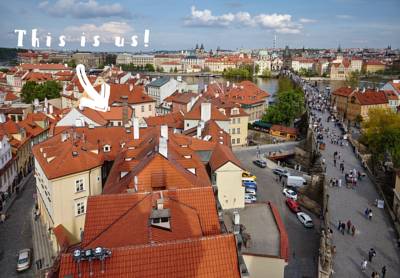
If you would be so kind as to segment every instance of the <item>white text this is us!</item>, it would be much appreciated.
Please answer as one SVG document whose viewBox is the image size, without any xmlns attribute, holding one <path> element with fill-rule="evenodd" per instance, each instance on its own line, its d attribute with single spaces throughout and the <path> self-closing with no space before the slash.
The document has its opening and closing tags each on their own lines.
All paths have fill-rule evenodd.
<svg viewBox="0 0 400 278">
<path fill-rule="evenodd" d="M 24 39 L 27 34 L 27 31 L 22 29 L 15 29 L 13 33 L 17 33 L 18 37 L 17 42 L 17 47 L 24 47 Z M 39 48 L 41 44 L 38 34 L 37 29 L 31 29 L 31 46 L 34 48 Z M 114 42 L 115 46 L 120 47 L 125 47 L 125 38 L 120 36 L 114 36 Z M 133 47 L 137 47 L 139 43 L 139 35 L 131 35 L 130 39 L 129 45 Z M 149 47 L 149 42 L 150 30 L 146 29 L 144 31 L 143 39 L 144 47 Z M 99 47 L 101 43 L 101 35 L 95 35 L 92 37 L 93 41 L 91 44 L 92 47 Z M 58 47 L 66 47 L 66 36 L 61 34 L 58 38 Z M 45 39 L 45 47 L 51 48 L 52 46 L 53 38 L 49 32 Z M 85 47 L 88 45 L 87 40 L 85 33 L 82 33 L 80 40 L 80 46 Z"/>
</svg>

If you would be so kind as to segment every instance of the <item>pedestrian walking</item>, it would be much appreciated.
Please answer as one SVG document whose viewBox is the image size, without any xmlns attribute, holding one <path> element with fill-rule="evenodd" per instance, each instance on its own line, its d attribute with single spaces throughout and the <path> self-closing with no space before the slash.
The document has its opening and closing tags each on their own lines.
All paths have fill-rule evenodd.
<svg viewBox="0 0 400 278">
<path fill-rule="evenodd" d="M 369 212 L 369 208 L 366 208 L 366 210 L 364 212 L 365 217 L 368 218 Z"/>
<path fill-rule="evenodd" d="M 338 186 L 341 187 L 342 185 L 342 180 L 340 179 L 338 179 Z"/>
<path fill-rule="evenodd" d="M 386 266 L 383 266 L 381 270 L 381 272 L 382 278 L 385 278 L 386 272 Z"/>
<path fill-rule="evenodd" d="M 343 235 L 344 235 L 346 224 L 343 222 L 341 225 L 341 231 Z"/>
<path fill-rule="evenodd" d="M 367 260 L 363 260 L 361 264 L 361 269 L 364 273 L 366 269 L 367 268 L 367 264 L 368 264 Z"/>
<path fill-rule="evenodd" d="M 354 225 L 353 224 L 351 228 L 352 234 L 352 236 L 355 236 L 355 233 L 356 229 Z"/>
<path fill-rule="evenodd" d="M 368 256 L 369 262 L 372 262 L 372 259 L 375 255 L 376 257 L 376 251 L 372 248 L 371 248 L 368 253 Z"/>
<path fill-rule="evenodd" d="M 372 220 L 373 212 L 372 214 L 372 209 L 370 209 L 369 212 L 368 216 L 369 220 Z"/>
<path fill-rule="evenodd" d="M 334 159 L 334 167 L 336 167 L 336 159 Z"/>
<path fill-rule="evenodd" d="M 340 219 L 338 225 L 337 229 L 338 229 L 340 232 L 341 228 L 342 223 Z"/>
<path fill-rule="evenodd" d="M 349 234 L 350 232 L 350 231 L 352 224 L 350 220 L 348 220 L 347 223 L 347 230 Z"/>
<path fill-rule="evenodd" d="M 0 223 L 4 223 L 6 218 L 6 215 L 3 213 L 1 213 L 0 218 Z"/>
</svg>

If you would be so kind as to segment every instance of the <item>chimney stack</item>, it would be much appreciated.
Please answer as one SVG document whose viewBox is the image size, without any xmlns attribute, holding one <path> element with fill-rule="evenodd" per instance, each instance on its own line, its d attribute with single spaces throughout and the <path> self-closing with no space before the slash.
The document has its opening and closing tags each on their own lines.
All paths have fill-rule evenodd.
<svg viewBox="0 0 400 278">
<path fill-rule="evenodd" d="M 53 112 L 53 105 L 51 104 L 50 103 L 48 113 L 51 114 L 53 114 L 54 110 Z"/>
<path fill-rule="evenodd" d="M 161 137 L 166 138 L 164 139 L 168 139 L 168 125 L 161 125 L 160 130 L 161 128 Z"/>
<path fill-rule="evenodd" d="M 135 140 L 139 139 L 139 122 L 138 118 L 134 117 L 132 120 L 133 130 L 133 136 Z"/>
<path fill-rule="evenodd" d="M 132 92 L 133 90 L 134 85 L 131 83 L 129 85 L 129 91 Z"/>
<path fill-rule="evenodd" d="M 208 85 L 206 83 L 204 86 L 204 92 L 207 92 L 207 89 Z"/>
<path fill-rule="evenodd" d="M 157 210 L 161 210 L 164 209 L 163 204 L 163 198 L 159 198 L 161 199 L 157 199 Z"/>
<path fill-rule="evenodd" d="M 200 123 L 199 123 L 197 127 L 197 132 L 196 137 L 200 139 L 201 139 L 202 127 Z"/>
<path fill-rule="evenodd" d="M 206 103 L 201 103 L 201 121 L 203 121 L 205 123 L 209 120 L 211 119 L 211 103 L 205 102 Z"/>
</svg>

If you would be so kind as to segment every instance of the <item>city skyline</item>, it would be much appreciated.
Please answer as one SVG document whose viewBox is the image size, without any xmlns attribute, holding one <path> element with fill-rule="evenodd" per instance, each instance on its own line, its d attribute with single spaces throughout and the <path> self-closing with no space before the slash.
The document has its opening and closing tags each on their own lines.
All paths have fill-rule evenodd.
<svg viewBox="0 0 400 278">
<path fill-rule="evenodd" d="M 216 49 L 218 46 L 223 49 L 256 48 L 272 48 L 274 36 L 277 36 L 276 47 L 281 48 L 287 45 L 293 48 L 336 48 L 339 44 L 344 48 L 383 48 L 390 45 L 394 48 L 400 48 L 400 39 L 396 35 L 400 30 L 400 23 L 396 13 L 400 6 L 398 1 L 388 0 L 377 3 L 367 0 L 333 0 L 322 3 L 315 1 L 304 3 L 293 1 L 276 2 L 272 1 L 226 1 L 215 3 L 208 1 L 179 1 L 178 5 L 170 2 L 158 3 L 154 1 L 135 1 L 134 5 L 126 0 L 112 1 L 90 0 L 23 1 L 17 0 L 11 5 L 0 4 L 1 10 L 0 47 L 17 47 L 17 36 L 14 29 L 24 29 L 28 31 L 24 41 L 24 48 L 32 48 L 30 39 L 31 29 L 37 29 L 40 40 L 40 48 L 45 48 L 45 37 L 49 32 L 53 38 L 52 49 L 134 52 L 138 51 L 190 49 L 197 43 L 203 43 L 206 49 Z M 145 29 L 150 29 L 150 39 L 148 48 L 143 47 L 143 34 Z M 115 36 L 125 37 L 126 42 L 124 47 L 116 47 L 113 42 Z M 67 43 L 64 48 L 57 47 L 59 35 L 65 35 Z M 91 46 L 94 35 L 101 35 L 100 46 L 96 48 Z M 88 40 L 85 48 L 80 47 L 80 38 L 83 31 Z M 138 34 L 138 47 L 132 47 L 130 37 Z"/>
</svg>

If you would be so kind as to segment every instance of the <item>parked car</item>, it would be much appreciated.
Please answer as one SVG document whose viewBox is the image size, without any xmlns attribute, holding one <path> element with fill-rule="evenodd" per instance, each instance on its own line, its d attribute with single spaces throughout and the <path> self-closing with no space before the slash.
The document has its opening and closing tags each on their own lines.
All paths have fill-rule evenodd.
<svg viewBox="0 0 400 278">
<path fill-rule="evenodd" d="M 255 195 L 257 194 L 256 189 L 248 187 L 247 188 L 246 186 L 245 191 L 246 194 Z"/>
<path fill-rule="evenodd" d="M 303 212 L 298 212 L 297 215 L 297 217 L 301 223 L 302 223 L 304 227 L 309 228 L 313 228 L 314 225 L 313 224 L 312 218 L 307 214 Z"/>
<path fill-rule="evenodd" d="M 247 203 L 247 204 L 256 202 L 257 198 L 256 200 L 256 196 L 249 194 L 245 194 L 245 203 Z"/>
<path fill-rule="evenodd" d="M 256 176 L 251 174 L 250 172 L 246 171 L 245 170 L 242 174 L 242 180 L 250 180 L 254 181 L 256 180 Z"/>
<path fill-rule="evenodd" d="M 17 268 L 16 266 L 16 268 L 17 272 L 21 272 L 30 268 L 31 264 L 32 254 L 31 249 L 23 249 L 18 252 Z"/>
<path fill-rule="evenodd" d="M 288 172 L 286 169 L 280 168 L 275 168 L 273 171 L 273 173 L 279 176 L 290 176 L 289 170 Z"/>
<path fill-rule="evenodd" d="M 298 203 L 294 200 L 290 198 L 287 198 L 285 202 L 288 207 L 292 212 L 297 213 L 301 211 L 301 210 Z"/>
<path fill-rule="evenodd" d="M 245 181 L 241 184 L 246 188 L 251 188 L 257 190 L 257 184 L 258 183 L 249 181 Z"/>
<path fill-rule="evenodd" d="M 259 167 L 262 168 L 266 168 L 266 162 L 262 160 L 254 160 L 253 163 Z"/>
<path fill-rule="evenodd" d="M 282 192 L 283 192 L 283 196 L 284 195 L 288 198 L 292 199 L 296 201 L 297 199 L 297 193 L 293 190 L 292 189 L 284 188 Z"/>
</svg>

